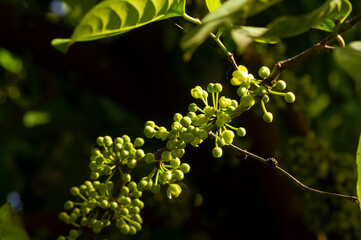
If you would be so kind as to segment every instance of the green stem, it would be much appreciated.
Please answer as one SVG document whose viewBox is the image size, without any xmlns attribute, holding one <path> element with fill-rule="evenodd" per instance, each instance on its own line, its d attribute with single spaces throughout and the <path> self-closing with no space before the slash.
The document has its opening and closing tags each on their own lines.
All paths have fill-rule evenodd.
<svg viewBox="0 0 361 240">
<path fill-rule="evenodd" d="M 232 126 L 227 123 L 224 125 L 231 129 L 236 131 L 239 129 L 237 128 Z"/>
<path fill-rule="evenodd" d="M 216 111 L 218 108 L 219 94 L 217 91 L 216 95 L 215 108 Z"/>
<path fill-rule="evenodd" d="M 281 96 L 285 96 L 287 94 L 283 92 L 270 91 L 270 94 Z"/>
<path fill-rule="evenodd" d="M 210 34 L 210 35 L 213 39 L 219 46 L 224 53 L 225 53 L 227 57 L 231 57 L 234 55 L 230 52 L 229 52 L 225 46 L 219 38 L 215 34 L 211 33 Z M 201 25 L 202 23 L 199 19 L 195 18 L 192 17 L 185 13 L 184 12 L 183 17 L 184 19 L 198 25 Z"/>
<path fill-rule="evenodd" d="M 214 92 L 212 92 L 212 96 L 213 106 L 215 109 L 216 110 L 217 110 L 215 101 L 215 97 Z"/>
<path fill-rule="evenodd" d="M 265 104 L 262 100 L 261 102 L 261 105 L 264 113 L 267 113 L 266 106 L 265 108 Z"/>
</svg>

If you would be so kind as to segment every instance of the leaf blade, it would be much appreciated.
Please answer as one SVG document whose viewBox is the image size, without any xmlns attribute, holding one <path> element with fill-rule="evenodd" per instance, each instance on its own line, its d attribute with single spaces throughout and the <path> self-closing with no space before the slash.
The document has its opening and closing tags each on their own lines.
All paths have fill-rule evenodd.
<svg viewBox="0 0 361 240">
<path fill-rule="evenodd" d="M 221 27 L 228 27 L 239 20 L 256 14 L 262 11 L 280 1 L 281 0 L 268 0 L 264 1 L 252 0 L 230 0 L 221 5 L 218 9 L 204 17 L 202 24 L 196 27 L 184 36 L 181 41 L 181 46 L 185 52 L 185 58 L 189 59 L 193 53 L 208 37 L 211 32 Z"/>
<path fill-rule="evenodd" d="M 361 201 L 360 203 L 361 195 L 361 134 L 360 134 L 358 146 L 357 151 L 356 160 L 358 172 L 358 178 L 356 187 L 357 191 L 357 195 L 359 200 L 360 211 L 361 209 Z"/>
<path fill-rule="evenodd" d="M 220 0 L 205 0 L 207 7 L 210 13 L 211 13 L 218 9 L 221 5 L 221 4 Z"/>
<path fill-rule="evenodd" d="M 22 224 L 21 219 L 17 214 L 12 211 L 11 204 L 7 202 L 0 207 L 0 239 L 8 240 L 19 239 L 26 240 L 30 240 L 30 239 Z"/>
<path fill-rule="evenodd" d="M 63 51 L 67 51 L 71 44 L 78 42 L 89 41 L 113 36 L 118 35 L 153 22 L 172 17 L 184 15 L 185 9 L 185 0 L 105 0 L 94 6 L 84 17 L 74 31 L 72 35 L 69 39 L 56 39 L 52 41 L 52 45 L 57 49 Z"/>
<path fill-rule="evenodd" d="M 359 92 L 361 89 L 361 76 L 359 73 L 360 66 L 361 52 L 361 41 L 355 41 L 350 43 L 344 48 L 336 48 L 333 53 L 333 56 L 336 62 L 347 74 L 353 78 L 356 84 L 356 88 Z"/>
<path fill-rule="evenodd" d="M 351 12 L 352 10 L 352 4 L 348 1 L 350 0 L 343 0 L 341 6 L 341 8 L 339 12 L 334 14 L 334 16 L 330 16 L 330 17 L 314 25 L 313 28 L 325 31 L 332 32 L 335 27 L 336 26 L 335 21 L 339 21 L 341 24 L 346 19 Z"/>
<path fill-rule="evenodd" d="M 333 21 L 345 19 L 345 15 L 348 15 L 345 13 L 348 0 L 329 0 L 318 8 L 311 12 L 303 15 L 297 16 L 282 16 L 276 19 L 268 26 L 269 30 L 265 33 L 264 33 L 263 37 L 274 37 L 285 38 L 290 37 L 301 34 L 307 31 L 311 28 L 315 26 L 322 29 L 322 30 L 326 30 L 335 26 Z"/>
</svg>

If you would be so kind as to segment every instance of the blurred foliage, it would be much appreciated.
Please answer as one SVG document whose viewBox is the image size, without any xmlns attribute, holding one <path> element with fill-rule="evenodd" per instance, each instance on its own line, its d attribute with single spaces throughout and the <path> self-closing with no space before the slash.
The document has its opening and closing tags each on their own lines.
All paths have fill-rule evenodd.
<svg viewBox="0 0 361 240">
<path fill-rule="evenodd" d="M 23 208 L 18 209 L 31 239 L 53 239 L 69 230 L 57 218 L 71 186 L 79 185 L 88 174 L 88 158 L 97 136 L 109 135 L 115 138 L 125 133 L 132 137 L 141 136 L 144 121 L 152 119 L 165 126 L 176 112 L 185 113 L 190 100 L 189 90 L 195 85 L 205 86 L 210 82 L 222 82 L 225 94 L 235 95 L 235 89 L 227 82 L 233 69 L 212 41 L 202 44 L 189 63 L 183 63 L 178 41 L 184 33 L 176 24 L 184 25 L 184 21 L 177 18 L 154 24 L 116 38 L 75 45 L 65 57 L 50 49 L 50 40 L 58 35 L 69 36 L 74 26 L 96 1 L 67 1 L 69 13 L 62 18 L 50 12 L 51 1 L 4 1 L 0 2 L 1 27 L 12 26 L 13 30 L 0 40 L 0 198 L 5 203 L 9 194 L 15 191 L 20 194 Z M 187 188 L 180 199 L 169 201 L 162 194 L 145 196 L 144 229 L 131 239 L 218 239 L 237 236 L 241 239 L 316 239 L 317 233 L 323 232 L 331 240 L 360 238 L 360 217 L 357 206 L 339 199 L 329 199 L 308 193 L 303 195 L 285 179 L 250 159 L 243 159 L 229 151 L 223 159 L 214 160 L 209 152 L 211 144 L 206 144 L 198 149 L 190 149 L 184 159 L 193 167 L 186 180 Z M 247 128 L 247 138 L 239 141 L 238 145 L 265 157 L 276 156 L 281 164 L 302 181 L 316 188 L 355 195 L 355 152 L 361 127 L 361 94 L 354 81 L 337 66 L 331 55 L 320 55 L 312 58 L 290 69 L 281 76 L 298 98 L 292 106 L 271 98 L 275 122 L 267 125 L 260 120 L 260 107 L 241 116 L 238 121 Z M 276 45 L 253 44 L 241 55 L 236 55 L 237 63 L 246 65 L 254 74 L 261 65 L 272 66 L 276 61 L 292 57 L 325 37 L 325 33 L 315 30 L 311 30 L 305 34 L 287 39 Z M 304 14 L 321 5 L 324 1 L 282 1 L 255 18 L 249 18 L 249 25 L 261 25 L 281 14 Z M 206 14 L 204 0 L 187 1 L 187 13 L 200 18 Z M 347 43 L 361 38 L 361 27 L 359 23 L 355 28 L 342 35 Z M 119 239 L 119 232 L 110 230 L 104 234 L 109 239 Z M 354 0 L 352 16 L 361 11 L 361 2 Z M 153 149 L 151 141 L 146 146 Z"/>
</svg>

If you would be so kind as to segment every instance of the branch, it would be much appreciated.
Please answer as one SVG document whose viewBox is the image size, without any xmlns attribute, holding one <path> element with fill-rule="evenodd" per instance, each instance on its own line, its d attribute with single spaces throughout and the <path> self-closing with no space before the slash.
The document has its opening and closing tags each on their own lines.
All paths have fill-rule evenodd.
<svg viewBox="0 0 361 240">
<path fill-rule="evenodd" d="M 303 52 L 295 56 L 285 60 L 277 62 L 275 65 L 269 78 L 267 78 L 264 82 L 270 85 L 275 82 L 279 75 L 285 71 L 289 68 L 315 55 L 332 52 L 333 47 L 328 46 L 328 44 L 339 38 L 341 34 L 350 29 L 361 20 L 361 13 L 353 18 L 347 21 L 334 33 Z"/>
<path fill-rule="evenodd" d="M 266 159 L 255 154 L 251 153 L 232 144 L 230 145 L 225 145 L 228 147 L 234 150 L 239 153 L 247 156 L 267 164 L 271 167 L 279 171 L 292 181 L 295 183 L 304 190 L 324 195 L 329 197 L 342 198 L 349 200 L 356 203 L 359 203 L 359 199 L 355 196 L 346 195 L 342 194 L 323 191 L 312 188 L 307 186 L 301 182 L 285 170 L 282 168 L 278 166 L 278 161 L 274 158 L 268 158 Z M 209 132 L 210 137 L 215 138 L 216 136 L 213 132 Z"/>
</svg>

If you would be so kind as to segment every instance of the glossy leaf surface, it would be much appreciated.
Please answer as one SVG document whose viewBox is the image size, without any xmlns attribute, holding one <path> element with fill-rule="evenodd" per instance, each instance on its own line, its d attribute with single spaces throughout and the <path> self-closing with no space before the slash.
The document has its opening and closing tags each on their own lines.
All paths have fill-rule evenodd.
<svg viewBox="0 0 361 240">
<path fill-rule="evenodd" d="M 88 41 L 109 37 L 121 34 L 133 29 L 140 27 L 153 22 L 177 16 L 180 16 L 184 14 L 185 4 L 185 0 L 105 0 L 96 5 L 87 13 L 79 24 L 75 29 L 70 39 L 54 39 L 51 44 L 57 49 L 63 52 L 66 52 L 69 46 L 75 42 Z"/>
</svg>

